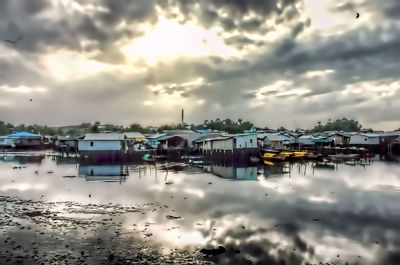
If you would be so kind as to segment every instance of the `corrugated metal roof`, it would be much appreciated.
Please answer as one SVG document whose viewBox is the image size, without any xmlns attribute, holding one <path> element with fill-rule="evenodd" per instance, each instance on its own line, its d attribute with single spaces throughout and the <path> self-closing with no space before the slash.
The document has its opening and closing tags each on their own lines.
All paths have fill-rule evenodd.
<svg viewBox="0 0 400 265">
<path fill-rule="evenodd" d="M 297 138 L 301 139 L 299 138 L 304 139 L 312 139 L 315 137 L 312 135 L 303 135 Z"/>
<path fill-rule="evenodd" d="M 165 136 L 167 134 L 163 133 L 162 134 L 158 134 L 148 135 L 145 137 L 149 140 L 158 140 L 160 138 Z"/>
<path fill-rule="evenodd" d="M 145 137 L 142 133 L 138 132 L 128 132 L 124 133 L 128 139 L 139 138 L 145 138 Z"/>
<path fill-rule="evenodd" d="M 388 132 L 385 132 L 381 135 L 384 136 L 400 136 L 400 131 L 392 131 Z"/>
<path fill-rule="evenodd" d="M 112 140 L 117 141 L 126 139 L 125 138 L 125 134 L 123 133 L 87 133 L 89 134 L 85 134 L 84 140 L 92 141 L 101 140 Z"/>
<path fill-rule="evenodd" d="M 11 137 L 15 137 L 30 136 L 41 136 L 39 135 L 27 132 L 17 132 L 19 133 L 15 133 L 8 136 Z"/>
<path fill-rule="evenodd" d="M 158 141 L 167 140 L 172 138 L 177 137 L 184 139 L 184 138 L 178 135 L 165 135 L 159 138 L 157 138 Z"/>
<path fill-rule="evenodd" d="M 266 137 L 271 141 L 285 141 L 290 140 L 290 138 L 286 136 L 279 133 L 266 133 L 262 134 L 258 134 L 257 137 L 261 139 L 262 139 Z"/>
<path fill-rule="evenodd" d="M 217 141 L 230 139 L 234 137 L 235 136 L 229 135 L 224 135 L 226 136 L 222 136 L 213 138 L 206 139 L 203 141 Z"/>
<path fill-rule="evenodd" d="M 361 133 L 357 135 L 361 135 L 367 137 L 378 137 L 382 136 L 382 134 L 368 133 Z"/>
<path fill-rule="evenodd" d="M 338 132 L 335 134 L 345 137 L 350 137 L 350 134 L 346 132 Z"/>
<path fill-rule="evenodd" d="M 203 135 L 193 141 L 196 142 L 202 142 L 207 140 L 212 139 L 218 138 L 222 136 L 222 134 L 205 134 L 207 135 Z"/>
</svg>

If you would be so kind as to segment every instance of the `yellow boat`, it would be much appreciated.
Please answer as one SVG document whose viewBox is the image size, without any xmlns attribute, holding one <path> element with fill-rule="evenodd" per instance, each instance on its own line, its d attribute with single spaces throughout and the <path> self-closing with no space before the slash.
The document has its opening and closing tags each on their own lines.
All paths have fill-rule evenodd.
<svg viewBox="0 0 400 265">
<path fill-rule="evenodd" d="M 293 152 L 287 151 L 283 151 L 278 154 L 284 158 L 283 160 L 287 159 L 293 156 Z"/>
<path fill-rule="evenodd" d="M 303 158 L 307 156 L 308 154 L 308 152 L 302 151 L 296 151 L 298 152 L 293 152 L 293 157 L 296 158 Z"/>
<path fill-rule="evenodd" d="M 278 160 L 282 161 L 286 159 L 286 156 L 281 154 L 280 152 L 276 151 L 268 151 L 264 153 L 262 157 L 264 161 L 265 160 Z"/>
<path fill-rule="evenodd" d="M 265 154 L 264 152 L 263 158 L 266 159 L 273 159 L 274 158 L 279 154 L 267 152 Z"/>
<path fill-rule="evenodd" d="M 264 164 L 272 166 L 275 165 L 273 162 L 266 160 L 264 160 Z"/>
</svg>

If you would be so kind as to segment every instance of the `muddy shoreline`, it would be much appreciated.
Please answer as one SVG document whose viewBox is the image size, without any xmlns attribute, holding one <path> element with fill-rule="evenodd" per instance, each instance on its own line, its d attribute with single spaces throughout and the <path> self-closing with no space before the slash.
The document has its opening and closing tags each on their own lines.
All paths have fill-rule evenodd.
<svg viewBox="0 0 400 265">
<path fill-rule="evenodd" d="M 156 237 L 150 233 L 146 233 L 146 229 L 137 229 L 135 224 L 128 228 L 122 226 L 121 217 L 128 213 L 145 214 L 158 208 L 157 204 L 149 204 L 138 206 L 127 206 L 116 204 L 84 204 L 72 202 L 51 202 L 24 200 L 14 197 L 0 196 L 0 232 L 1 236 L 0 249 L 0 264 L 215 264 L 204 259 L 204 255 L 200 253 L 174 249 L 167 254 L 160 254 L 161 246 L 155 246 L 154 241 L 150 243 L 147 239 Z"/>
</svg>

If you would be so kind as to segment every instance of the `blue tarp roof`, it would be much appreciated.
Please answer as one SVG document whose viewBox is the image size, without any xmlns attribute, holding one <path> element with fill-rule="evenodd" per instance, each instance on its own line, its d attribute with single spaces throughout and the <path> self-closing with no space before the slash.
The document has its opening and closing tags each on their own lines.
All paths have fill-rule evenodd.
<svg viewBox="0 0 400 265">
<path fill-rule="evenodd" d="M 14 137 L 29 136 L 39 136 L 39 135 L 27 132 L 17 132 L 19 133 L 15 133 L 8 136 L 10 137 Z"/>
</svg>

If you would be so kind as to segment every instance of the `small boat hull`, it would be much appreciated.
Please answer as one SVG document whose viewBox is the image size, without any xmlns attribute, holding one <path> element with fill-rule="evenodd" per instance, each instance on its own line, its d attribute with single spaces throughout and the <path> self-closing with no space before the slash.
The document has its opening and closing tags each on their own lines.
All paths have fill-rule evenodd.
<svg viewBox="0 0 400 265">
<path fill-rule="evenodd" d="M 250 162 L 253 163 L 259 163 L 260 162 L 260 158 L 259 158 L 255 156 L 251 156 L 250 158 Z"/>
</svg>

